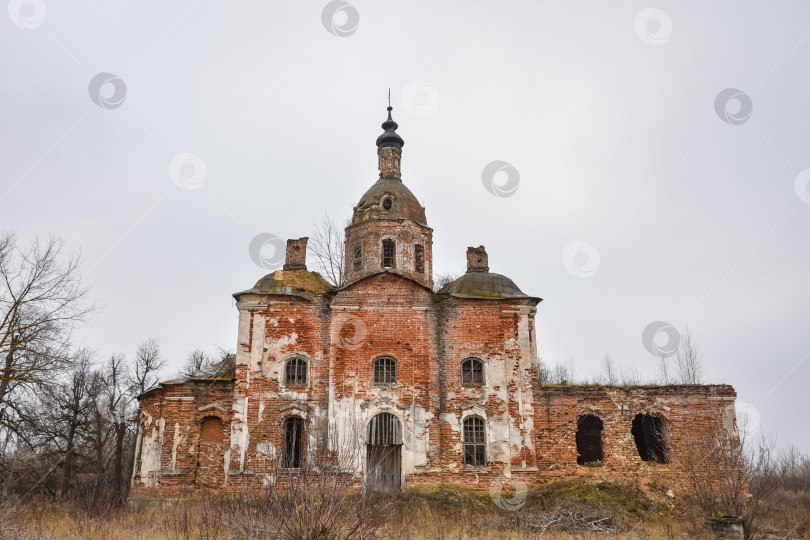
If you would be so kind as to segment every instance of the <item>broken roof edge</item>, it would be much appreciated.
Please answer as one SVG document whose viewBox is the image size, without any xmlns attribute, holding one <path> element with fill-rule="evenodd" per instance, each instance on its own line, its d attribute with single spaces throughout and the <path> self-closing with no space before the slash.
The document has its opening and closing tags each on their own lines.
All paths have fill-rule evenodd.
<svg viewBox="0 0 810 540">
<path fill-rule="evenodd" d="M 501 302 L 517 300 L 526 300 L 533 301 L 535 306 L 542 302 L 543 298 L 528 295 L 518 296 L 508 296 L 499 298 L 495 298 L 480 296 L 476 296 L 460 294 L 440 290 L 433 293 L 437 295 L 448 296 L 465 300 L 488 301 L 497 301 Z"/>
<path fill-rule="evenodd" d="M 235 357 L 233 358 L 227 358 L 200 369 L 191 374 L 182 374 L 177 377 L 159 382 L 135 397 L 139 400 L 147 394 L 161 388 L 195 382 L 231 382 L 235 381 Z"/>
</svg>

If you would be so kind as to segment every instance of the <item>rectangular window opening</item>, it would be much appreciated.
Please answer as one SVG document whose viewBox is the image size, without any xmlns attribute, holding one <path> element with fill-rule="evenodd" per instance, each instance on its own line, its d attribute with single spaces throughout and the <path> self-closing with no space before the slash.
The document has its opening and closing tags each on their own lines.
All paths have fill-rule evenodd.
<svg viewBox="0 0 810 540">
<path fill-rule="evenodd" d="M 391 268 L 395 267 L 395 245 L 394 241 L 390 240 L 383 240 L 383 244 L 382 265 L 385 268 Z"/>
<path fill-rule="evenodd" d="M 425 266 L 424 247 L 421 245 L 415 245 L 415 273 L 425 273 Z"/>
<path fill-rule="evenodd" d="M 356 272 L 362 270 L 362 245 L 358 243 L 354 245 L 353 252 L 353 270 Z"/>
</svg>

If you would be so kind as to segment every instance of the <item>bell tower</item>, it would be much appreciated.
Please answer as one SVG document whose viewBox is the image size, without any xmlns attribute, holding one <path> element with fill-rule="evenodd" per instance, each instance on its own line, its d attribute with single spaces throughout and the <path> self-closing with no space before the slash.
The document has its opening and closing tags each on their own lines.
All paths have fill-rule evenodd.
<svg viewBox="0 0 810 540">
<path fill-rule="evenodd" d="M 382 123 L 383 132 L 376 140 L 378 158 L 379 178 L 363 196 L 354 210 L 351 225 L 347 226 L 345 239 L 346 285 L 372 274 L 387 272 L 399 274 L 432 289 L 432 229 L 427 225 L 424 208 L 401 179 L 401 159 L 404 140 L 396 131 L 399 127 L 392 117 L 392 108 L 389 102 L 387 119 Z"/>
</svg>

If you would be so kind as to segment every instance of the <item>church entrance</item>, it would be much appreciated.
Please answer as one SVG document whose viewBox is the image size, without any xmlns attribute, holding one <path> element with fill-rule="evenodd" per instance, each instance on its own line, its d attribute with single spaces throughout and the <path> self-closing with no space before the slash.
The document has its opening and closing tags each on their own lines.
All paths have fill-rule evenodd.
<svg viewBox="0 0 810 540">
<path fill-rule="evenodd" d="M 367 460 L 365 480 L 365 487 L 372 491 L 393 493 L 399 490 L 401 486 L 401 464 L 402 430 L 401 423 L 397 417 L 389 413 L 380 413 L 373 417 L 369 425 L 367 444 Z"/>
</svg>

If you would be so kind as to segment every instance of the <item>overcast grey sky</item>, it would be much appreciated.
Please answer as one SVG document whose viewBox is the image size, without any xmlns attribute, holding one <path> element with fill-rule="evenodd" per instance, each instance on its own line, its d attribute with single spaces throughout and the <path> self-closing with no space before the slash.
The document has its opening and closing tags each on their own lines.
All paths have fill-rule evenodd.
<svg viewBox="0 0 810 540">
<path fill-rule="evenodd" d="M 466 246 L 486 245 L 492 270 L 510 276 L 526 293 L 544 298 L 538 314 L 539 355 L 549 363 L 573 358 L 579 377 L 597 376 L 606 351 L 621 365 L 652 375 L 656 360 L 641 343 L 643 330 L 656 320 L 691 329 L 704 352 L 709 381 L 730 383 L 761 418 L 762 431 L 778 434 L 780 442 L 810 448 L 807 383 L 810 379 L 810 171 L 810 101 L 810 6 L 805 2 L 642 2 L 436 1 L 267 2 L 11 0 L 8 17 L 0 17 L 0 160 L 0 228 L 16 230 L 23 240 L 55 232 L 84 257 L 83 274 L 101 308 L 78 336 L 102 355 L 132 352 L 139 341 L 156 336 L 175 369 L 191 348 L 235 347 L 237 313 L 230 294 L 251 287 L 265 272 L 247 254 L 251 239 L 263 232 L 284 238 L 308 236 L 325 210 L 342 222 L 377 175 L 375 141 L 384 117 L 388 87 L 404 140 L 403 179 L 424 205 L 434 233 L 435 272 L 463 272 Z M 493 160 L 511 165 L 495 177 L 494 195 L 485 188 L 481 173 Z"/>
</svg>

